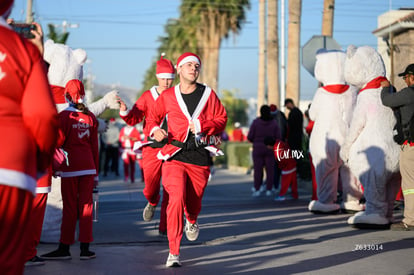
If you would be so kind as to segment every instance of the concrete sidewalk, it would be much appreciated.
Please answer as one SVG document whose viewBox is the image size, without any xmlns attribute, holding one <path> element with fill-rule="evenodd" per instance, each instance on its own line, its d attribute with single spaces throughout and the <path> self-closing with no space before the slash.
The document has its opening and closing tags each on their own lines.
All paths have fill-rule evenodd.
<svg viewBox="0 0 414 275">
<path fill-rule="evenodd" d="M 414 232 L 359 230 L 347 226 L 346 221 L 350 214 L 327 215 L 314 215 L 307 211 L 307 206 L 310 199 L 310 182 L 299 182 L 299 200 L 278 202 L 273 201 L 273 197 L 251 197 L 252 176 L 219 169 L 207 187 L 203 201 L 203 207 L 199 218 L 200 234 L 197 241 L 189 242 L 183 237 L 180 256 L 183 266 L 179 268 L 166 268 L 165 264 L 168 254 L 168 241 L 158 236 L 159 206 L 152 222 L 147 223 L 142 220 L 142 212 L 147 202 L 142 193 L 143 183 L 128 184 L 118 179 L 106 179 L 100 183 L 100 197 L 99 220 L 94 226 L 94 240 L 90 249 L 96 252 L 98 258 L 87 261 L 79 261 L 79 242 L 71 247 L 72 260 L 62 261 L 48 261 L 44 266 L 26 267 L 25 275 L 71 274 L 195 274 L 199 275 L 210 274 L 398 274 L 414 274 Z M 58 244 L 40 244 L 38 248 L 40 255 L 55 249 Z M 400 210 L 395 212 L 396 218 L 401 220 L 402 214 Z"/>
</svg>

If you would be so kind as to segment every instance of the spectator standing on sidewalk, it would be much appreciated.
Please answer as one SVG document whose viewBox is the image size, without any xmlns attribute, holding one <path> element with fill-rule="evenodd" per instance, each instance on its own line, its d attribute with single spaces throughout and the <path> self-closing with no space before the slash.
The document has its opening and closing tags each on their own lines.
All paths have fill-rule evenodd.
<svg viewBox="0 0 414 275">
<path fill-rule="evenodd" d="M 400 159 L 400 171 L 402 179 L 402 189 L 404 197 L 404 219 L 399 223 L 391 224 L 391 230 L 414 231 L 414 64 L 409 64 L 404 71 L 397 76 L 403 77 L 407 87 L 395 93 L 395 88 L 390 85 L 389 81 L 385 81 L 381 82 L 382 89 L 381 96 L 382 103 L 386 106 L 393 108 L 397 108 L 400 110 L 403 139 L 403 143 L 401 146 Z"/>
<path fill-rule="evenodd" d="M 276 140 L 280 140 L 280 131 L 276 121 L 271 115 L 270 108 L 267 104 L 260 107 L 260 116 L 255 119 L 250 126 L 247 138 L 253 145 L 252 155 L 254 171 L 254 185 L 252 189 L 252 196 L 256 197 L 260 196 L 261 192 L 260 188 L 263 181 L 263 167 L 266 171 L 266 196 L 272 196 L 272 187 L 274 183 L 274 175 L 276 162 L 274 156 L 273 151 L 264 144 L 265 137 L 270 136 Z"/>
<path fill-rule="evenodd" d="M 79 222 L 80 260 L 86 260 L 91 259 L 96 257 L 95 253 L 89 250 L 89 245 L 93 241 L 92 222 L 92 214 L 93 204 L 92 193 L 98 182 L 99 153 L 98 150 L 98 122 L 94 114 L 88 110 L 84 104 L 85 93 L 83 83 L 79 79 L 70 80 L 66 85 L 65 90 L 65 96 L 70 106 L 58 114 L 60 124 L 58 146 L 67 152 L 68 162 L 61 165 L 61 191 L 63 203 L 63 212 L 60 237 L 58 249 L 49 253 L 42 255 L 43 259 L 60 260 L 71 259 L 70 247 L 75 241 L 75 231 L 78 219 Z"/>
<path fill-rule="evenodd" d="M 103 132 L 103 139 L 105 143 L 105 148 L 104 171 L 104 176 L 107 176 L 109 171 L 115 173 L 116 176 L 119 176 L 119 138 L 120 128 L 114 117 L 109 120 L 108 128 L 104 134 Z"/>
<path fill-rule="evenodd" d="M 194 241 L 198 238 L 199 230 L 197 219 L 201 209 L 202 198 L 210 175 L 210 150 L 214 151 L 214 145 L 214 137 L 224 131 L 227 121 L 226 111 L 214 91 L 206 85 L 197 83 L 201 67 L 201 59 L 194 53 L 184 53 L 178 58 L 176 67 L 180 80 L 179 84 L 163 92 L 157 100 L 156 107 L 151 109 L 150 115 L 147 120 L 151 136 L 159 142 L 168 137 L 168 143 L 159 151 L 158 158 L 164 160 L 162 171 L 164 187 L 170 195 L 167 210 L 167 222 L 169 246 L 169 255 L 166 263 L 166 267 L 180 266 L 180 244 L 184 230 L 189 241 Z M 159 126 L 166 116 L 168 120 L 168 133 Z M 186 220 L 184 229 L 184 215 Z"/>
<path fill-rule="evenodd" d="M 264 143 L 267 147 L 273 151 L 274 157 L 281 171 L 281 187 L 279 193 L 279 195 L 275 197 L 274 201 L 282 201 L 287 200 L 285 196 L 290 186 L 293 199 L 298 199 L 297 177 L 296 166 L 296 161 L 291 155 L 289 147 L 287 143 L 280 140 L 276 140 L 271 137 L 265 137 Z"/>
</svg>

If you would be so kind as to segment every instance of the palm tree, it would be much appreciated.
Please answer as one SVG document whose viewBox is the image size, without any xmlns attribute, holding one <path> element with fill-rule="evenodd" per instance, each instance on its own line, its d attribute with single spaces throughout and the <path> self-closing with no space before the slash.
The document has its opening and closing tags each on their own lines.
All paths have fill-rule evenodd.
<svg viewBox="0 0 414 275">
<path fill-rule="evenodd" d="M 52 24 L 48 24 L 48 27 L 49 31 L 47 37 L 55 42 L 55 43 L 66 44 L 67 40 L 69 36 L 69 32 L 65 32 L 61 33 L 56 32 L 56 29 L 54 25 Z"/>
<path fill-rule="evenodd" d="M 266 56 L 266 45 L 265 41 L 266 33 L 265 18 L 266 0 L 259 0 L 259 47 L 258 70 L 258 80 L 257 103 L 257 113 L 259 116 L 261 107 L 266 101 Z"/>
<path fill-rule="evenodd" d="M 202 73 L 200 77 L 200 82 L 205 82 L 214 89 L 217 90 L 218 82 L 218 76 L 219 54 L 221 43 L 223 38 L 228 38 L 230 32 L 238 34 L 241 29 L 241 25 L 245 20 L 245 9 L 250 8 L 249 0 L 229 0 L 225 1 L 219 0 L 207 0 L 203 1 L 183 0 L 180 7 L 182 23 L 186 23 L 186 29 L 193 27 L 195 30 L 195 38 L 197 39 L 198 47 L 201 51 L 198 53 L 203 61 L 203 66 Z"/>
<path fill-rule="evenodd" d="M 161 45 L 158 49 L 158 54 L 151 67 L 147 72 L 144 82 L 144 90 L 150 88 L 155 82 L 155 63 L 162 51 L 166 53 L 166 58 L 170 59 L 174 62 L 183 53 L 189 51 L 193 52 L 199 55 L 202 60 L 202 72 L 198 81 L 208 83 L 213 89 L 217 90 L 218 66 L 219 53 L 222 37 L 227 38 L 230 32 L 237 34 L 240 30 L 245 18 L 245 9 L 250 7 L 249 0 L 230 0 L 226 1 L 216 0 L 195 1 L 191 0 L 183 0 L 180 9 L 180 18 L 168 21 L 165 29 L 166 35 L 160 38 Z"/>
<path fill-rule="evenodd" d="M 268 104 L 275 104 L 280 107 L 279 72 L 279 53 L 278 46 L 279 48 L 278 33 L 278 0 L 268 0 L 267 15 L 267 72 L 268 94 Z"/>
<path fill-rule="evenodd" d="M 288 35 L 288 58 L 287 75 L 286 94 L 286 98 L 292 98 L 297 105 L 300 97 L 299 90 L 300 92 L 300 32 L 301 14 L 302 0 L 289 0 L 288 5 L 289 12 Z"/>
</svg>

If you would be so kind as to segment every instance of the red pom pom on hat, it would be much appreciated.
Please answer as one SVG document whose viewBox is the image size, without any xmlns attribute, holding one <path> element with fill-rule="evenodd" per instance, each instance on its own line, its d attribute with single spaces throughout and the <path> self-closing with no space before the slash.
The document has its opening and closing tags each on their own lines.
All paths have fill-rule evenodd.
<svg viewBox="0 0 414 275">
<path fill-rule="evenodd" d="M 10 9 L 14 2 L 14 0 L 1 0 L 0 3 L 0 15 L 3 15 L 4 14 Z"/>
<path fill-rule="evenodd" d="M 68 81 L 65 87 L 65 96 L 69 102 L 76 104 L 80 103 L 84 103 L 83 98 L 84 100 L 85 94 L 84 86 L 83 84 L 80 80 L 76 79 L 71 79 L 73 80 Z"/>
<path fill-rule="evenodd" d="M 161 56 L 160 60 L 157 61 L 156 70 L 156 76 L 159 78 L 170 79 L 174 79 L 175 75 L 175 71 L 174 66 L 170 60 L 166 59 L 163 58 L 164 54 L 164 52 Z"/>
<path fill-rule="evenodd" d="M 177 61 L 177 68 L 188 62 L 195 62 L 199 64 L 201 68 L 201 59 L 195 54 L 190 52 L 186 52 L 179 57 Z"/>
</svg>

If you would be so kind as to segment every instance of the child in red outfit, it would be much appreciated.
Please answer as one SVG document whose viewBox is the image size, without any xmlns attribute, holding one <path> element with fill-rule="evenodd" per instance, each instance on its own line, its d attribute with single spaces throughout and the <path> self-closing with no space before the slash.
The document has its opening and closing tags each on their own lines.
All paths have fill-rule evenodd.
<svg viewBox="0 0 414 275">
<path fill-rule="evenodd" d="M 41 256 L 43 259 L 71 259 L 71 255 L 69 251 L 70 245 L 75 242 L 75 230 L 78 218 L 79 220 L 79 237 L 81 252 L 79 258 L 83 260 L 95 258 L 95 253 L 89 250 L 89 244 L 93 241 L 92 230 L 92 215 L 93 203 L 92 196 L 93 188 L 97 186 L 99 158 L 98 151 L 98 131 L 97 133 L 98 122 L 95 116 L 87 109 L 83 103 L 83 99 L 85 94 L 83 85 L 81 81 L 75 79 L 69 81 L 65 88 L 65 96 L 70 105 L 59 114 L 60 127 L 58 145 L 68 153 L 68 161 L 69 165 L 63 163 L 61 167 L 61 175 L 62 181 L 61 188 L 63 204 L 63 213 L 59 248 L 56 250 Z"/>
<path fill-rule="evenodd" d="M 281 170 L 281 187 L 278 196 L 274 199 L 277 201 L 282 201 L 286 199 L 285 197 L 290 185 L 291 189 L 293 199 L 298 199 L 297 183 L 296 160 L 292 156 L 291 151 L 287 143 L 279 140 L 275 141 L 272 137 L 266 137 L 264 141 L 268 147 L 273 149 L 276 161 L 278 165 Z"/>
</svg>

